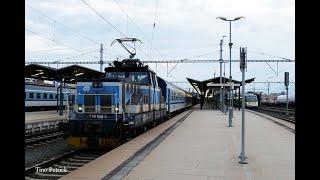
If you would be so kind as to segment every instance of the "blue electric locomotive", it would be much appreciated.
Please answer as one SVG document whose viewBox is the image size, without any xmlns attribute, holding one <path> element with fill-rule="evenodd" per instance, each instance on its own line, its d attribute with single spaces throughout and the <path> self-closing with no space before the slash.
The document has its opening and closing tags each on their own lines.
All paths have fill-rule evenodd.
<svg viewBox="0 0 320 180">
<path fill-rule="evenodd" d="M 78 82 L 76 86 L 75 104 L 70 116 L 68 124 L 70 135 L 67 140 L 72 145 L 78 148 L 95 147 L 105 147 L 119 144 L 124 140 L 134 137 L 138 131 L 146 131 L 147 127 L 152 127 L 166 119 L 172 114 L 192 106 L 192 95 L 176 86 L 167 82 L 158 76 L 151 70 L 137 59 L 126 59 L 122 61 L 115 61 L 113 66 L 105 69 L 105 78 L 87 82 Z"/>
</svg>

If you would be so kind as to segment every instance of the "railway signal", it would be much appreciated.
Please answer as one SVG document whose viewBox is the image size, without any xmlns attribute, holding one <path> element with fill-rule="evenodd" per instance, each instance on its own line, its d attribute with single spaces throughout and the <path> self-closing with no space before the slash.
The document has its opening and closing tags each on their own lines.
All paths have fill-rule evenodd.
<svg viewBox="0 0 320 180">
<path fill-rule="evenodd" d="M 288 93 L 289 79 L 289 72 L 285 72 L 284 77 L 284 83 L 286 87 L 286 115 L 288 116 L 289 115 L 288 108 Z"/>
<path fill-rule="evenodd" d="M 245 162 L 245 149 L 244 151 L 245 145 L 245 136 L 244 138 L 245 132 L 245 110 L 244 112 L 245 106 L 245 95 L 244 97 L 245 91 L 245 71 L 247 67 L 247 59 L 246 52 L 247 54 L 247 49 L 243 47 L 241 48 L 240 46 L 240 69 L 242 72 L 242 124 L 241 141 L 241 152 L 239 157 L 240 159 L 239 163 L 242 164 L 247 164 L 247 162 Z"/>
</svg>

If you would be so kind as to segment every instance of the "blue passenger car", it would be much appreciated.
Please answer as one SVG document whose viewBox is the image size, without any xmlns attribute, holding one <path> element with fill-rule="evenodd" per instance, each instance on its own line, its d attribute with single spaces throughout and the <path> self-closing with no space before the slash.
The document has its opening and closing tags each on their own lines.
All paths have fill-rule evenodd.
<svg viewBox="0 0 320 180">
<path fill-rule="evenodd" d="M 31 82 L 29 81 L 25 81 L 25 111 L 46 110 L 51 110 L 56 109 L 59 103 L 58 103 L 60 99 L 59 94 L 56 87 L 54 85 L 39 83 Z M 63 105 L 65 106 L 67 102 L 68 98 L 69 95 L 73 95 L 74 93 L 74 89 L 70 88 L 63 88 L 63 100 L 64 98 Z"/>
</svg>

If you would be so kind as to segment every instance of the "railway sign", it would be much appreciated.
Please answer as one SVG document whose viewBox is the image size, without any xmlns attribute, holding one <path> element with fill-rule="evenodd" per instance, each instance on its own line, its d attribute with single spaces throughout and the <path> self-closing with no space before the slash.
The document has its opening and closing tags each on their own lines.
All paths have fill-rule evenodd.
<svg viewBox="0 0 320 180">
<path fill-rule="evenodd" d="M 289 72 L 285 72 L 284 76 L 285 74 L 284 78 L 284 82 L 285 86 L 288 86 L 289 84 Z"/>
<path fill-rule="evenodd" d="M 246 57 L 247 49 L 243 47 L 241 48 L 240 49 L 240 67 L 241 71 L 244 71 L 247 67 L 247 59 Z"/>
</svg>

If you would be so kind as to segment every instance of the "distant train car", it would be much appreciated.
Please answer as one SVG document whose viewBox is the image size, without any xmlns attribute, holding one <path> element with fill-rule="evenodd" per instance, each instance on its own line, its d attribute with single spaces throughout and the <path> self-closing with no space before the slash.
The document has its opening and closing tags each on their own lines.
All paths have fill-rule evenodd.
<svg viewBox="0 0 320 180">
<path fill-rule="evenodd" d="M 285 94 L 279 95 L 280 93 L 277 95 L 266 95 L 262 96 L 261 103 L 263 106 L 267 106 L 282 107 L 286 107 L 286 96 Z M 292 97 L 292 95 L 288 97 L 288 104 L 289 108 L 294 108 L 295 106 L 295 96 L 293 95 Z"/>
<path fill-rule="evenodd" d="M 245 108 L 252 109 L 258 108 L 259 104 L 258 98 L 257 95 L 249 93 L 245 93 L 244 95 L 245 99 Z M 234 106 L 237 107 L 242 107 L 242 96 L 240 96 L 240 101 L 238 97 L 234 97 Z"/>
<path fill-rule="evenodd" d="M 287 102 L 287 98 L 286 95 L 281 95 L 277 96 L 277 97 L 275 101 L 275 105 L 279 107 L 286 107 Z M 288 105 L 290 108 L 294 108 L 295 106 L 295 96 L 289 96 L 288 99 Z"/>
<path fill-rule="evenodd" d="M 52 110 L 57 108 L 58 102 L 60 98 L 58 95 L 57 88 L 53 86 L 55 85 L 36 83 L 36 82 L 29 79 L 28 78 L 25 82 L 25 111 L 46 110 Z M 64 87 L 63 92 L 64 105 L 66 105 L 68 97 L 70 94 L 74 94 L 74 89 L 65 88 Z"/>
<path fill-rule="evenodd" d="M 261 105 L 266 106 L 271 106 L 275 104 L 276 102 L 276 100 L 277 96 L 270 95 L 264 94 L 262 94 L 261 97 Z"/>
<path fill-rule="evenodd" d="M 138 131 L 146 131 L 148 128 L 160 123 L 172 114 L 192 106 L 192 95 L 158 77 L 155 73 L 137 59 L 126 59 L 126 60 L 114 62 L 114 67 L 109 67 L 105 69 L 105 78 L 86 82 L 78 82 L 76 86 L 76 92 L 74 109 L 71 113 L 68 125 L 70 135 L 67 140 L 67 142 L 77 148 L 98 147 L 105 147 L 115 145 L 135 136 Z"/>
</svg>

